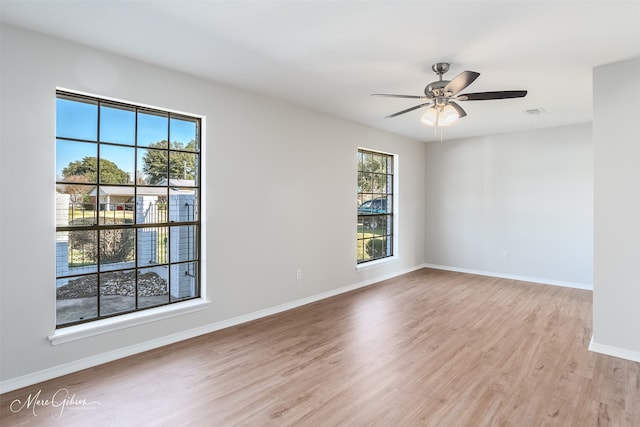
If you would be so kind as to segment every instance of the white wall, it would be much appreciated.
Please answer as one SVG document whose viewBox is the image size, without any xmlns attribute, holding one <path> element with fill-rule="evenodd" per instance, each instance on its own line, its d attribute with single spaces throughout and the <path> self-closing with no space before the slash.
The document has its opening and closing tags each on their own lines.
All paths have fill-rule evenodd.
<svg viewBox="0 0 640 427">
<path fill-rule="evenodd" d="M 2 208 L 0 219 L 0 380 L 15 385 L 44 373 L 55 374 L 55 369 L 115 351 L 192 330 L 199 330 L 215 323 L 348 286 L 354 286 L 401 273 L 421 265 L 424 259 L 424 144 L 323 115 L 204 80 L 3 25 L 1 36 L 1 66 L 0 201 Z M 55 150 L 55 90 L 57 86 L 154 106 L 205 115 L 206 214 L 205 259 L 207 297 L 214 303 L 206 310 L 56 346 L 46 340 L 55 328 L 55 222 L 54 210 Z M 356 154 L 358 146 L 395 153 L 399 155 L 399 258 L 357 272 L 355 232 L 356 208 Z M 296 268 L 303 269 L 303 279 L 296 282 Z"/>
<path fill-rule="evenodd" d="M 431 143 L 426 146 L 426 227 L 425 256 L 427 264 L 458 270 L 548 283 L 590 288 L 592 284 L 592 225 L 592 184 L 593 154 L 590 124 L 585 124 L 523 133 L 516 133 Z"/>
<path fill-rule="evenodd" d="M 595 68 L 593 77 L 594 109 L 593 129 L 595 166 L 594 205 L 594 229 L 595 249 L 593 306 L 594 312 L 594 324 L 592 350 L 640 361 L 640 253 L 640 128 L 638 121 L 640 114 L 640 58 L 635 60 L 607 65 Z"/>
</svg>

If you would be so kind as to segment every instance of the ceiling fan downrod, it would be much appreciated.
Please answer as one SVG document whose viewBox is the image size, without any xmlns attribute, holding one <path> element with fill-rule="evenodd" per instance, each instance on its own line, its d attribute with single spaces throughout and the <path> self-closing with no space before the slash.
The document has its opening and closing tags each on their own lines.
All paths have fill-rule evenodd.
<svg viewBox="0 0 640 427">
<path fill-rule="evenodd" d="M 444 95 L 444 89 L 449 82 L 448 80 L 443 80 L 443 75 L 449 70 L 450 64 L 442 62 L 443 63 L 437 63 L 432 66 L 432 70 L 439 76 L 439 80 L 431 83 L 426 86 L 424 90 L 425 95 L 429 98 L 439 97 Z"/>
</svg>

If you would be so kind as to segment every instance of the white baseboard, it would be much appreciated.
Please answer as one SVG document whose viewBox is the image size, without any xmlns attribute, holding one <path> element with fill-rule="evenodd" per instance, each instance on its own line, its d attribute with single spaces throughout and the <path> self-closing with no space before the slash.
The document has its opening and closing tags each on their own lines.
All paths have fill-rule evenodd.
<svg viewBox="0 0 640 427">
<path fill-rule="evenodd" d="M 423 264 L 408 269 L 377 277 L 310 296 L 254 312 L 162 337 L 70 362 L 0 382 L 0 393 L 5 393 L 11 391 L 102 364 L 174 343 L 247 322 L 282 312 L 334 296 L 348 292 L 408 273 L 423 268 Z"/>
<path fill-rule="evenodd" d="M 640 362 L 640 352 L 633 351 L 603 344 L 595 343 L 592 335 L 589 347 L 589 351 L 619 358 L 636 362 Z"/>
<path fill-rule="evenodd" d="M 542 278 L 526 276 L 515 275 L 497 272 L 491 272 L 487 271 L 440 265 L 426 263 L 423 267 L 451 271 L 486 276 L 502 278 L 521 281 L 538 283 L 542 284 L 567 287 L 586 290 L 593 290 L 592 284 L 587 284 Z"/>
</svg>

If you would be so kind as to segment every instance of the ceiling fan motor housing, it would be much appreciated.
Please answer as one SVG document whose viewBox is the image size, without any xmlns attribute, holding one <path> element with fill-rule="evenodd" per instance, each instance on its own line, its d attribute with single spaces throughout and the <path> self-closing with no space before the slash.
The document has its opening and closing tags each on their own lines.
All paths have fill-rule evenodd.
<svg viewBox="0 0 640 427">
<path fill-rule="evenodd" d="M 445 80 L 438 80 L 440 81 L 433 82 L 427 85 L 424 90 L 425 95 L 429 98 L 432 98 L 445 95 L 444 90 L 445 86 L 451 81 Z"/>
</svg>

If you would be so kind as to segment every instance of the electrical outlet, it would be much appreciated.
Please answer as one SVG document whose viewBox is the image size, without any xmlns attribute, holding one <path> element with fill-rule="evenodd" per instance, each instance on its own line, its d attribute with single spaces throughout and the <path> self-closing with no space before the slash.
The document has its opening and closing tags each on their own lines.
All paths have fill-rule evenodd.
<svg viewBox="0 0 640 427">
<path fill-rule="evenodd" d="M 508 258 L 509 260 L 509 252 L 506 250 L 504 250 L 502 254 L 503 255 L 503 259 L 507 260 Z"/>
<path fill-rule="evenodd" d="M 296 280 L 302 280 L 302 269 L 298 268 L 296 271 Z"/>
</svg>

